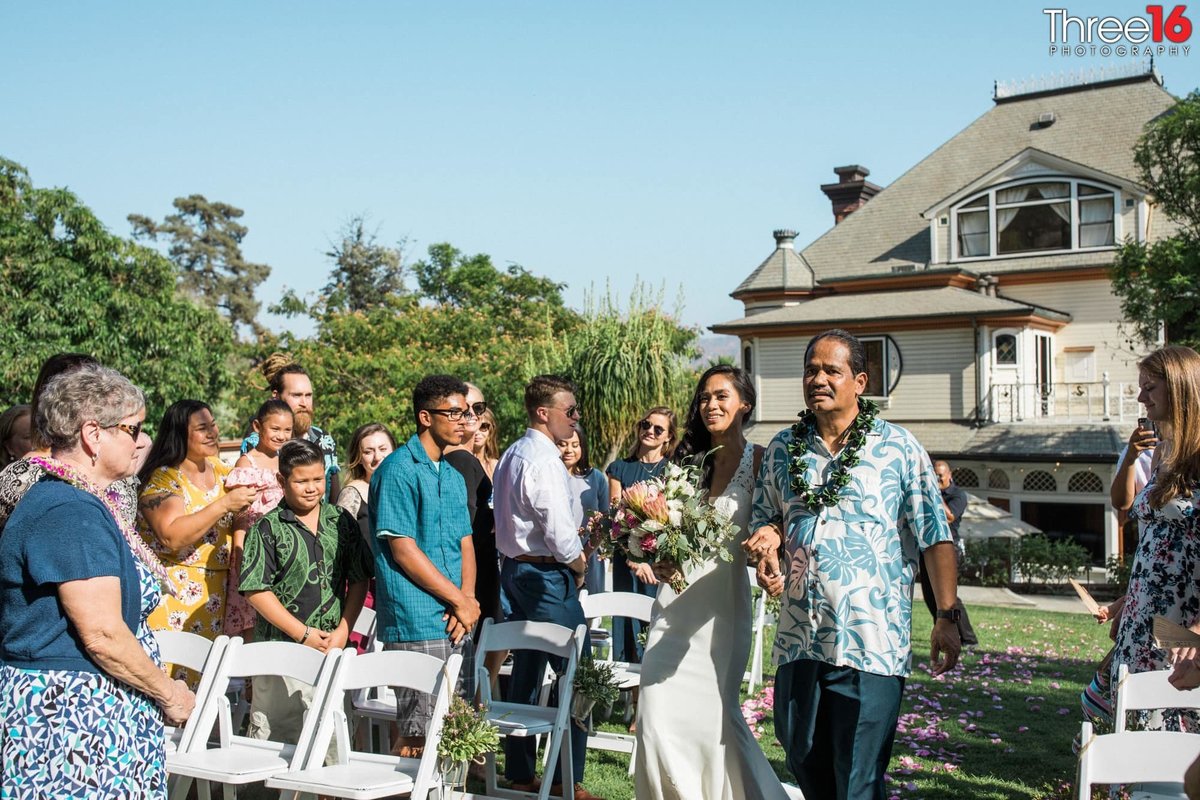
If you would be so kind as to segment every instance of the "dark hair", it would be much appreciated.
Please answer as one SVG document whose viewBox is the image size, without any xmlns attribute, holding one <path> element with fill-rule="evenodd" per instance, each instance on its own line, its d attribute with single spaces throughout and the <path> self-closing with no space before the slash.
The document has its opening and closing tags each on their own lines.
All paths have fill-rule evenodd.
<svg viewBox="0 0 1200 800">
<path fill-rule="evenodd" d="M 701 396 L 708 379 L 719 375 L 726 376 L 743 402 L 751 406 L 742 417 L 743 424 L 749 419 L 756 405 L 757 395 L 751 376 L 743 369 L 729 364 L 720 364 L 709 368 L 701 375 L 691 399 L 686 417 L 684 434 L 673 458 L 680 463 L 699 463 L 712 448 L 712 437 L 702 419 Z M 706 459 L 702 465 L 702 484 L 706 489 L 711 486 L 713 467 L 712 459 Z"/>
<path fill-rule="evenodd" d="M 273 398 L 261 404 L 256 413 L 254 418 L 261 426 L 267 417 L 276 414 L 285 414 L 290 418 L 294 418 L 294 414 L 290 406 L 285 402 L 277 398 Z"/>
<path fill-rule="evenodd" d="M 143 486 L 147 483 L 152 473 L 160 467 L 176 467 L 186 459 L 190 416 L 204 410 L 211 410 L 210 406 L 202 401 L 190 399 L 175 401 L 164 413 L 156 435 L 146 460 L 138 475 Z"/>
<path fill-rule="evenodd" d="M 807 364 L 813 349 L 817 343 L 823 339 L 832 338 L 837 340 L 846 346 L 849 354 L 849 365 L 853 375 L 867 372 L 868 361 L 865 348 L 859 339 L 844 329 L 831 329 L 817 335 L 811 339 L 806 347 L 803 363 Z"/>
<path fill-rule="evenodd" d="M 82 366 L 91 364 L 99 365 L 99 361 L 91 355 L 76 353 L 57 353 L 46 359 L 41 366 L 33 388 L 30 402 L 31 408 L 31 419 L 36 421 L 38 409 L 38 400 L 48 382 L 54 377 Z M 34 423 L 31 427 L 31 435 L 35 448 L 48 447 Z"/>
<path fill-rule="evenodd" d="M 306 370 L 300 365 L 292 360 L 290 355 L 276 352 L 266 358 L 261 365 L 261 370 L 268 383 L 268 387 L 273 393 L 280 394 L 283 390 L 283 380 L 286 375 L 297 374 L 308 376 Z"/>
<path fill-rule="evenodd" d="M 312 464 L 320 464 L 324 467 L 324 454 L 316 444 L 305 439 L 293 439 L 285 443 L 278 452 L 278 469 L 285 479 L 290 477 L 295 468 Z"/>
<path fill-rule="evenodd" d="M 678 441 L 677 417 L 673 410 L 664 406 L 655 406 L 646 411 L 633 427 L 633 445 L 627 459 L 631 460 L 639 458 L 640 442 L 640 424 L 654 414 L 668 417 L 668 440 L 663 449 L 663 458 L 670 458 Z"/>
<path fill-rule="evenodd" d="M 34 421 L 32 417 L 30 404 L 17 404 L 0 414 L 0 469 L 25 455 L 25 453 L 13 455 L 8 452 L 8 444 L 13 434 L 13 430 L 17 421 L 23 416 L 28 416 L 30 420 L 29 425 L 30 436 L 33 436 L 35 429 Z"/>
<path fill-rule="evenodd" d="M 414 388 L 412 397 L 414 418 L 419 423 L 419 411 L 432 409 L 437 402 L 454 395 L 466 395 L 468 390 L 464 382 L 453 376 L 442 374 L 426 375 Z"/>
<path fill-rule="evenodd" d="M 552 401 L 554 396 L 562 391 L 576 393 L 576 387 L 571 381 L 561 376 L 549 374 L 534 376 L 525 387 L 524 403 L 527 414 L 532 420 L 538 407 L 545 407 Z"/>
<path fill-rule="evenodd" d="M 349 443 L 349 454 L 350 458 L 347 468 L 351 480 L 366 480 L 365 471 L 362 465 L 359 449 L 362 441 L 367 437 L 377 433 L 382 433 L 386 435 L 394 450 L 397 444 L 393 434 L 382 423 L 368 423 L 355 430 Z"/>
<path fill-rule="evenodd" d="M 573 474 L 580 476 L 587 476 L 593 468 L 590 462 L 590 449 L 585 430 L 577 423 L 575 433 L 578 437 L 580 442 L 580 457 L 573 469 Z"/>
</svg>

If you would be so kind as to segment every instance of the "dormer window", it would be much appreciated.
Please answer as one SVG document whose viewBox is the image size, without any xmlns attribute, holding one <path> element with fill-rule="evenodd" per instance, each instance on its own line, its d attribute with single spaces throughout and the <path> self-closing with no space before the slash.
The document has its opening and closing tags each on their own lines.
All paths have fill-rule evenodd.
<svg viewBox="0 0 1200 800">
<path fill-rule="evenodd" d="M 1095 249 L 1115 246 L 1118 196 L 1114 188 L 1073 179 L 1049 180 L 1043 178 L 991 188 L 956 205 L 952 214 L 955 259 L 968 259 L 1028 255 L 1048 252 Z"/>
</svg>

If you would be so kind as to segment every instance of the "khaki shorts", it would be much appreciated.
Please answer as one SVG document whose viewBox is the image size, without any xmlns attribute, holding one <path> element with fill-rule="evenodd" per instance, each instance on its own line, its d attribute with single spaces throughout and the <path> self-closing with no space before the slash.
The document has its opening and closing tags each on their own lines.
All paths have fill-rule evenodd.
<svg viewBox="0 0 1200 800">
<path fill-rule="evenodd" d="M 298 742 L 306 714 L 313 704 L 314 687 L 290 677 L 276 676 L 255 676 L 252 681 L 253 689 L 246 735 L 251 738 L 294 744 Z M 329 765 L 337 762 L 336 736 L 330 743 L 324 764 Z"/>
</svg>

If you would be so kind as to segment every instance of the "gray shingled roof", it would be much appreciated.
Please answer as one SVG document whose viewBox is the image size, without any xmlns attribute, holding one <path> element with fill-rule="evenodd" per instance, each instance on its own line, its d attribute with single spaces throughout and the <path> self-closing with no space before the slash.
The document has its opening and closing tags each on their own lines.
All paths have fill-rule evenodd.
<svg viewBox="0 0 1200 800">
<path fill-rule="evenodd" d="M 1045 317 L 1070 322 L 1069 314 L 998 296 L 989 296 L 953 286 L 911 290 L 827 295 L 711 326 L 713 331 L 725 333 L 734 332 L 741 328 L 780 325 L 840 323 L 848 325 L 857 322 L 893 319 L 929 318 L 953 316 L 994 316 L 1037 313 Z"/>
<path fill-rule="evenodd" d="M 979 428 L 966 423 L 902 421 L 896 423 L 908 429 L 934 458 L 1010 461 L 1060 461 L 1114 463 L 1124 443 L 1130 424 L 1033 422 L 989 425 Z M 761 421 L 746 430 L 748 440 L 766 446 L 775 434 L 793 424 L 794 420 Z"/>
<path fill-rule="evenodd" d="M 926 157 L 863 206 L 800 252 L 819 280 L 892 274 L 892 266 L 929 263 L 930 253 L 929 223 L 920 215 L 933 204 L 1027 148 L 1034 148 L 1137 183 L 1137 173 L 1131 152 L 1145 125 L 1173 106 L 1176 99 L 1149 78 L 1138 82 L 1089 86 L 1000 103 Z M 1101 265 L 1111 263 L 1112 253 L 1095 253 L 986 261 L 988 273 L 1056 267 Z M 783 289 L 781 272 L 760 267 L 737 291 Z M 1041 113 L 1055 113 L 1055 123 L 1042 129 L 1033 124 Z M 977 262 L 966 266 L 973 271 L 986 268 Z"/>
<path fill-rule="evenodd" d="M 791 247 L 778 247 L 733 292 L 736 294 L 757 284 L 777 286 L 786 286 L 793 289 L 810 289 L 815 285 L 814 272 L 797 252 Z"/>
</svg>

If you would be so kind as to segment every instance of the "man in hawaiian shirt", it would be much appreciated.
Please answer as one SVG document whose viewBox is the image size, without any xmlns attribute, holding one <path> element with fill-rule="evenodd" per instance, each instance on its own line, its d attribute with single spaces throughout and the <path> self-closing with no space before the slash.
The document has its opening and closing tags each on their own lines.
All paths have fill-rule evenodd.
<svg viewBox="0 0 1200 800">
<path fill-rule="evenodd" d="M 860 399 L 867 386 L 865 349 L 853 335 L 838 329 L 815 336 L 806 350 L 803 384 L 808 410 L 797 425 L 776 435 L 766 451 L 755 492 L 748 550 L 759 558 L 758 583 L 773 596 L 784 594 L 773 657 L 778 666 L 775 687 L 775 729 L 803 795 L 831 800 L 881 800 L 905 679 L 910 671 L 912 594 L 918 553 L 923 550 L 940 611 L 932 634 L 931 669 L 936 676 L 954 667 L 961 647 L 955 622 L 956 558 L 935 474 L 923 448 L 907 430 L 874 417 L 875 405 Z"/>
</svg>

